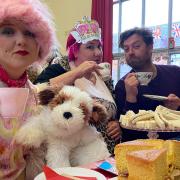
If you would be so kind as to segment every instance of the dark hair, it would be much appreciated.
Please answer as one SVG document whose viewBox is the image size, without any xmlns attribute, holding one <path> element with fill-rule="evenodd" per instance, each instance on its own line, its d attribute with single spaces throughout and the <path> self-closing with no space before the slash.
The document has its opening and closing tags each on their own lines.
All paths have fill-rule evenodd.
<svg viewBox="0 0 180 180">
<path fill-rule="evenodd" d="M 140 28 L 137 27 L 133 28 L 123 32 L 123 33 L 120 34 L 120 38 L 119 47 L 124 48 L 124 41 L 128 39 L 131 36 L 135 34 L 136 34 L 142 37 L 144 41 L 146 44 L 147 45 L 151 45 L 153 44 L 153 40 L 152 31 L 150 29 L 144 28 Z"/>
</svg>

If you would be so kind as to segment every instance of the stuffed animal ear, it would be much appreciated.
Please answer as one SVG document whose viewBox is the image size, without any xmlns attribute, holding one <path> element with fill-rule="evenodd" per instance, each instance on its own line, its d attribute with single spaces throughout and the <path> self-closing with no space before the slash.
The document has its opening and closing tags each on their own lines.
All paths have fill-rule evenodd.
<svg viewBox="0 0 180 180">
<path fill-rule="evenodd" d="M 88 109 L 86 104 L 82 103 L 80 105 L 81 110 L 82 109 L 85 116 L 84 120 L 87 121 L 91 120 L 90 119 L 90 113 Z"/>
<path fill-rule="evenodd" d="M 43 105 L 47 105 L 55 96 L 55 92 L 51 89 L 46 89 L 44 90 L 39 92 L 38 94 L 39 104 Z"/>
<path fill-rule="evenodd" d="M 99 103 L 95 102 L 94 102 L 93 106 L 93 110 L 91 119 L 91 123 L 94 123 L 92 122 L 97 123 L 100 121 L 105 121 L 107 118 L 107 112 L 105 107 Z"/>
<path fill-rule="evenodd" d="M 49 88 L 43 90 L 38 93 L 38 98 L 40 106 L 41 105 L 45 105 L 49 104 L 50 100 L 51 102 L 52 100 L 55 96 L 55 95 L 59 93 L 59 92 L 62 88 L 62 86 L 60 85 L 56 86 L 56 85 L 52 86 L 47 87 Z"/>
</svg>

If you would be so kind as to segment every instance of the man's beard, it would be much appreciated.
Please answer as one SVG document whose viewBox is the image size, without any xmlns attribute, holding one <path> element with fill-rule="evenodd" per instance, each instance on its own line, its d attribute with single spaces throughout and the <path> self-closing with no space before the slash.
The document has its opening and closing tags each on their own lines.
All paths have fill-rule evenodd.
<svg viewBox="0 0 180 180">
<path fill-rule="evenodd" d="M 137 70 L 139 70 L 144 69 L 147 65 L 151 64 L 151 58 L 143 59 L 144 60 L 137 58 L 139 57 L 134 57 L 130 58 L 128 61 L 127 59 L 127 63 L 132 69 Z"/>
</svg>

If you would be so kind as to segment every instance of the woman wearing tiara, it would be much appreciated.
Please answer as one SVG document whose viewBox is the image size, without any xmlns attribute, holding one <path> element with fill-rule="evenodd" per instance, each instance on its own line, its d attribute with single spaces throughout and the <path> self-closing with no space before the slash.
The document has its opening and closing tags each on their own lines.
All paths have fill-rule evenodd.
<svg viewBox="0 0 180 180">
<path fill-rule="evenodd" d="M 66 70 L 59 64 L 53 64 L 47 67 L 39 76 L 36 81 L 36 83 L 41 83 L 49 81 L 52 85 L 53 84 L 57 85 L 63 82 L 66 84 L 72 84 L 84 91 L 88 93 L 93 97 L 95 101 L 98 101 L 106 107 L 108 114 L 107 120 L 100 123 L 94 124 L 97 129 L 103 136 L 108 148 L 110 153 L 113 154 L 114 152 L 114 147 L 120 140 L 120 129 L 119 122 L 115 120 L 116 110 L 116 106 L 111 92 L 112 86 L 111 86 L 111 90 L 109 89 L 100 75 L 100 71 L 101 67 L 99 65 L 102 61 L 102 52 L 101 31 L 98 23 L 94 20 L 89 19 L 88 17 L 84 17 L 81 21 L 77 22 L 67 38 L 67 43 L 68 57 L 70 69 L 66 74 Z M 107 82 L 111 82 L 111 76 L 105 81 Z M 64 77 L 68 77 L 65 79 Z M 112 85 L 112 83 L 108 84 Z"/>
</svg>

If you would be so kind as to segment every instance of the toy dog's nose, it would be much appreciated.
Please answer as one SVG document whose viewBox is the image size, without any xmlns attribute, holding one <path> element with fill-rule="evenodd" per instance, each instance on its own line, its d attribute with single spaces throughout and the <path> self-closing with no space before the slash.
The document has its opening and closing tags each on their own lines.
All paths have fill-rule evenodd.
<svg viewBox="0 0 180 180">
<path fill-rule="evenodd" d="M 72 117 L 72 113 L 68 112 L 64 112 L 63 117 L 64 115 L 64 118 L 68 119 Z"/>
</svg>

